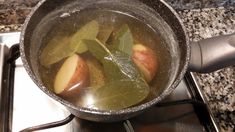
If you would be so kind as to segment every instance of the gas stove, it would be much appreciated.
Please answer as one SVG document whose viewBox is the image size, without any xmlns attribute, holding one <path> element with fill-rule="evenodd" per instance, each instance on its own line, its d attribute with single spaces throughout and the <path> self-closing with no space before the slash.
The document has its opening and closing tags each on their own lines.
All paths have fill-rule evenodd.
<svg viewBox="0 0 235 132">
<path fill-rule="evenodd" d="M 15 32 L 13 33 L 4 33 L 0 34 L 0 77 L 1 81 L 0 90 L 0 131 L 6 132 L 10 131 L 17 132 L 26 128 L 44 124 L 45 128 L 52 127 L 53 122 L 58 126 L 58 123 L 65 124 L 61 126 L 43 130 L 47 132 L 82 132 L 99 131 L 103 132 L 107 131 L 128 132 L 153 132 L 157 131 L 182 132 L 186 132 L 219 131 L 218 125 L 216 123 L 211 111 L 207 105 L 207 101 L 204 97 L 202 92 L 195 79 L 193 73 L 187 73 L 182 81 L 172 94 L 166 99 L 160 103 L 154 106 L 145 112 L 131 119 L 119 122 L 111 123 L 106 123 L 92 122 L 77 118 L 72 118 L 69 111 L 61 104 L 53 100 L 39 89 L 33 82 L 27 74 L 19 57 L 19 40 L 20 32 Z M 26 131 L 31 130 L 36 130 L 35 127 L 24 130 Z"/>
</svg>

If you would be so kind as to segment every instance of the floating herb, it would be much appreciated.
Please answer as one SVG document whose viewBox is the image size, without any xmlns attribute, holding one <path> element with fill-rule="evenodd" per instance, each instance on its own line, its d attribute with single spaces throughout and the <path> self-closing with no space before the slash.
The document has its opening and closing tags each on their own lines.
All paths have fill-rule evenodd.
<svg viewBox="0 0 235 132">
<path fill-rule="evenodd" d="M 94 20 L 81 27 L 74 35 L 73 35 L 70 37 L 56 37 L 49 41 L 49 42 L 43 50 L 40 57 L 40 62 L 43 66 L 47 67 L 67 57 L 76 52 L 78 53 L 82 53 L 88 50 L 87 49 L 86 45 L 83 42 L 82 40 L 85 39 L 95 39 L 98 33 L 99 27 L 98 22 L 97 22 Z"/>
<path fill-rule="evenodd" d="M 49 42 L 43 50 L 40 57 L 40 62 L 43 66 L 48 67 L 52 64 L 53 64 L 63 59 L 64 58 L 68 57 L 70 55 L 74 52 L 72 49 L 68 48 L 68 45 L 70 41 L 70 38 L 68 37 L 56 37 L 49 41 Z"/>
<path fill-rule="evenodd" d="M 82 53 L 87 51 L 87 47 L 86 46 L 83 42 L 82 40 L 85 39 L 95 39 L 99 31 L 99 25 L 97 21 L 93 20 L 82 27 L 72 36 L 70 44 L 70 48 L 72 49 L 76 49 L 77 54 L 78 53 Z"/>
<path fill-rule="evenodd" d="M 112 26 L 108 26 L 104 25 L 106 26 L 101 26 L 101 27 L 97 36 L 97 39 L 103 43 L 106 43 L 107 41 L 110 37 L 113 31 L 113 27 Z"/>
<path fill-rule="evenodd" d="M 113 38 L 111 40 L 111 48 L 113 49 L 122 51 L 127 54 L 130 55 L 132 54 L 133 38 L 132 34 L 127 24 L 125 24 L 115 33 L 114 34 Z"/>
<path fill-rule="evenodd" d="M 93 55 L 96 58 L 103 64 L 105 74 L 107 79 L 112 80 L 124 78 L 124 76 L 121 70 L 115 62 L 117 61 L 114 57 L 112 53 L 107 49 L 105 45 L 100 42 L 100 41 L 96 39 L 97 40 L 84 40 L 85 44 L 86 43 L 89 50 Z M 113 71 L 108 71 L 111 70 Z"/>
<path fill-rule="evenodd" d="M 104 110 L 117 110 L 129 107 L 136 104 L 140 102 L 146 98 L 149 92 L 149 88 L 147 87 L 145 83 L 134 80 L 125 79 L 123 80 L 118 80 L 107 83 L 107 84 L 100 88 L 95 89 L 90 95 L 92 95 L 93 101 L 93 102 L 88 103 L 87 102 L 86 107 L 90 108 L 94 108 Z"/>
<path fill-rule="evenodd" d="M 120 109 L 125 108 L 131 106 L 140 102 L 145 98 L 146 98 L 149 92 L 149 88 L 147 83 L 144 80 L 138 70 L 132 62 L 127 54 L 119 51 L 109 51 L 104 44 L 102 44 L 99 40 L 95 39 L 97 40 L 84 40 L 89 50 L 93 55 L 95 57 L 101 62 L 104 67 L 104 71 L 107 79 L 108 79 L 108 83 L 94 91 L 94 97 L 96 101 L 92 104 L 88 104 L 90 105 L 98 108 L 105 109 Z M 133 99 L 128 99 L 128 98 L 132 98 Z M 115 102 L 119 102 L 120 103 L 115 103 Z"/>
</svg>

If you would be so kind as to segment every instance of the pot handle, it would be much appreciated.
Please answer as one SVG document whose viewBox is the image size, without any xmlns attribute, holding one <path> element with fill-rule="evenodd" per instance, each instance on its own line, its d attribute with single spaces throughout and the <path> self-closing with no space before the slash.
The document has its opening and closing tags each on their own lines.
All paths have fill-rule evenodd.
<svg viewBox="0 0 235 132">
<path fill-rule="evenodd" d="M 195 72 L 206 73 L 214 71 L 231 65 L 235 65 L 235 33 L 232 33 L 234 34 L 219 36 L 210 38 L 198 41 L 199 42 L 192 42 L 191 47 L 191 59 L 189 65 L 189 70 Z"/>
</svg>

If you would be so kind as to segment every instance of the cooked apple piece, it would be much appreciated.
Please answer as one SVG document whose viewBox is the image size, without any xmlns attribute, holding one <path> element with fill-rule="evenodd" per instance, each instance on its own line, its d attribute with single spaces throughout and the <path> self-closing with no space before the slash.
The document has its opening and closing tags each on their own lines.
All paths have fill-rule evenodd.
<svg viewBox="0 0 235 132">
<path fill-rule="evenodd" d="M 75 54 L 66 59 L 59 70 L 55 78 L 54 87 L 55 93 L 64 97 L 72 97 L 78 95 L 81 88 L 84 88 L 88 86 L 89 84 L 89 69 L 86 63 L 79 55 Z"/>
<path fill-rule="evenodd" d="M 139 69 L 143 74 L 147 82 L 150 82 L 154 77 L 156 73 L 158 66 L 156 54 L 153 50 L 141 44 L 135 44 L 133 47 L 132 59 Z"/>
</svg>

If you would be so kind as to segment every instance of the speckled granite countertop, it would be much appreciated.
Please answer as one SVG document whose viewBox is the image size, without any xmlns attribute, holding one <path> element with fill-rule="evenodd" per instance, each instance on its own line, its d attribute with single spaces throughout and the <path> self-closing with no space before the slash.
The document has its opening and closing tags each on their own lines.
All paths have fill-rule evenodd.
<svg viewBox="0 0 235 132">
<path fill-rule="evenodd" d="M 235 66 L 230 66 L 232 67 L 225 68 L 209 74 L 196 74 L 198 82 L 201 87 L 202 88 L 212 110 L 214 115 L 219 123 L 222 131 L 234 131 L 235 117 Z M 224 34 L 235 33 L 235 8 L 229 7 L 225 8 L 221 7 L 219 8 L 207 8 L 200 10 L 201 9 L 191 10 L 187 10 L 179 11 L 181 17 L 184 23 L 191 41 L 196 41 L 201 39 L 219 35 Z"/>
<path fill-rule="evenodd" d="M 223 34 L 227 34 L 235 32 L 235 0 L 215 0 L 217 1 L 209 0 L 198 0 L 193 2 L 188 0 L 165 0 L 169 3 L 176 9 L 184 23 L 186 29 L 191 41 L 196 41 L 201 39 L 219 35 Z M 235 131 L 235 66 L 233 66 L 208 74 L 199 74 L 195 73 L 199 84 L 203 90 L 205 95 L 209 102 L 209 106 L 210 106 L 216 119 L 219 124 L 222 131 L 231 132 Z M 25 18 L 30 11 L 31 8 L 36 4 L 38 0 L 7 0 L 7 2 L 2 2 L 5 0 L 0 0 L 0 32 L 20 31 Z"/>
</svg>

